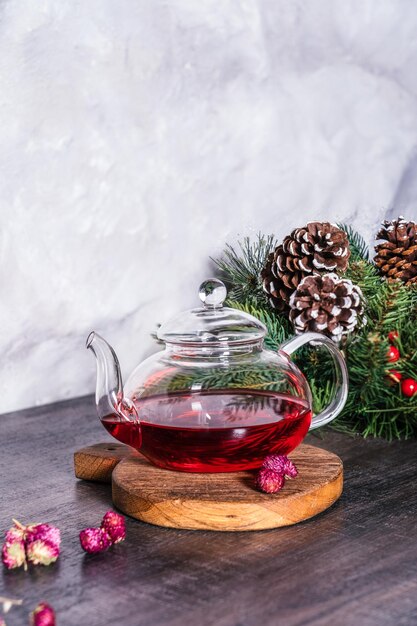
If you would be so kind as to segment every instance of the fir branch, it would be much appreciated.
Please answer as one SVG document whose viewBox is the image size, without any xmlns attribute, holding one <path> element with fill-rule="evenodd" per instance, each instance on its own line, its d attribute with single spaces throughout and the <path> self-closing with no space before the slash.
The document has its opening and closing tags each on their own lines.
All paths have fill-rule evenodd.
<svg viewBox="0 0 417 626">
<path fill-rule="evenodd" d="M 369 249 L 363 237 L 349 225 L 343 224 L 337 224 L 337 226 L 345 232 L 348 238 L 351 254 L 350 261 L 361 261 L 359 260 L 370 261 Z"/>
<path fill-rule="evenodd" d="M 293 334 L 292 326 L 288 319 L 282 314 L 277 314 L 267 303 L 265 299 L 265 306 L 254 305 L 250 302 L 240 302 L 232 300 L 228 300 L 228 305 L 232 307 L 250 314 L 260 320 L 267 328 L 267 334 L 265 338 L 265 344 L 267 348 L 276 351 L 283 342 Z"/>
<path fill-rule="evenodd" d="M 368 325 L 357 327 L 356 332 L 345 339 L 343 345 L 350 382 L 347 402 L 343 411 L 330 426 L 340 432 L 393 439 L 405 439 L 417 436 L 417 393 L 409 399 L 402 394 L 400 385 L 391 380 L 388 370 L 395 369 L 405 378 L 417 378 L 417 285 L 407 286 L 399 282 L 390 282 L 381 276 L 371 259 L 365 240 L 349 225 L 339 224 L 346 233 L 350 244 L 351 254 L 345 276 L 362 289 Z M 275 237 L 259 234 L 255 240 L 244 238 L 236 248 L 227 245 L 222 257 L 214 261 L 229 287 L 228 305 L 251 314 L 263 322 L 267 328 L 265 346 L 274 352 L 294 331 L 286 315 L 277 313 L 269 304 L 263 292 L 260 274 L 270 253 L 277 245 Z M 330 402 L 334 392 L 333 364 L 324 351 L 306 346 L 294 354 L 294 361 L 307 379 L 312 392 L 314 413 L 319 413 Z M 273 370 L 260 371 L 248 363 L 246 367 L 234 369 L 218 367 L 196 371 L 193 375 L 204 390 L 232 387 L 282 390 Z M 180 370 L 167 380 L 155 381 L 155 387 L 171 394 L 190 387 L 191 376 Z M 393 364 L 387 361 L 388 332 L 397 330 L 400 337 L 395 341 L 402 358 Z M 146 393 L 156 393 L 156 388 L 146 388 Z"/>
<path fill-rule="evenodd" d="M 404 398 L 399 385 L 392 385 L 387 375 L 390 368 L 396 369 L 406 377 L 417 377 L 417 287 L 407 287 L 400 283 L 392 283 L 385 280 L 370 259 L 368 248 L 363 238 L 349 226 L 339 225 L 348 235 L 352 255 L 345 275 L 361 288 L 366 303 L 367 326 L 358 327 L 355 333 L 346 339 L 344 349 L 349 372 L 350 384 L 348 399 L 344 410 L 331 427 L 343 432 L 365 436 L 381 436 L 390 440 L 417 436 L 417 395 L 412 398 Z M 229 246 L 225 255 L 218 265 L 223 271 L 232 288 L 228 305 L 252 314 L 267 326 L 266 348 L 274 350 L 294 332 L 286 316 L 277 314 L 268 304 L 262 293 L 260 273 L 268 253 L 276 243 L 270 237 L 266 246 L 258 245 L 267 240 L 260 235 L 252 245 L 246 237 L 238 252 Z M 295 361 L 308 380 L 312 392 L 314 412 L 318 412 L 330 402 L 333 394 L 333 365 L 323 352 L 306 347 L 293 356 Z M 402 358 L 394 365 L 387 362 L 388 334 L 390 330 L 397 330 L 400 336 L 398 344 Z"/>
<path fill-rule="evenodd" d="M 219 269 L 222 277 L 229 287 L 229 298 L 238 302 L 246 301 L 254 303 L 261 302 L 265 299 L 260 279 L 260 275 L 269 254 L 276 247 L 277 243 L 273 235 L 264 236 L 259 233 L 253 242 L 248 236 L 238 243 L 238 247 L 236 250 L 232 245 L 227 244 L 222 257 L 218 259 L 212 259 Z"/>
</svg>

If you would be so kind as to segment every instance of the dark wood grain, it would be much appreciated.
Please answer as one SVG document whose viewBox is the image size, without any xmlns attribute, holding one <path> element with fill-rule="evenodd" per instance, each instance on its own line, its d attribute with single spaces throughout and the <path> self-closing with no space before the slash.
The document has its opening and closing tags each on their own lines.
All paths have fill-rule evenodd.
<svg viewBox="0 0 417 626">
<path fill-rule="evenodd" d="M 46 521 L 60 526 L 63 538 L 62 553 L 57 563 L 47 568 L 39 567 L 28 572 L 3 570 L 0 577 L 0 594 L 24 598 L 24 605 L 9 612 L 8 626 L 27 624 L 27 613 L 40 599 L 50 602 L 56 608 L 59 626 L 101 626 L 121 624 L 127 626 L 259 626 L 320 626 L 405 626 L 417 624 L 417 442 L 395 442 L 355 439 L 332 433 L 326 434 L 323 439 L 310 436 L 309 442 L 335 452 L 344 462 L 345 485 L 342 497 L 332 508 L 317 517 L 295 526 L 260 532 L 222 533 L 161 528 L 127 519 L 128 539 L 104 554 L 94 556 L 84 555 L 79 548 L 78 533 L 81 528 L 97 524 L 111 502 L 110 486 L 75 480 L 73 470 L 73 450 L 107 438 L 96 417 L 92 398 L 83 398 L 66 403 L 0 416 L 1 455 L 0 526 L 5 530 L 14 516 L 24 522 Z"/>
</svg>

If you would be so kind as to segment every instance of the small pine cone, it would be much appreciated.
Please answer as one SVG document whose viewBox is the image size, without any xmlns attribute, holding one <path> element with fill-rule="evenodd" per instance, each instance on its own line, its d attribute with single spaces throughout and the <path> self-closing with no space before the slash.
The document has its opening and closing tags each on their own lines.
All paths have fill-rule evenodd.
<svg viewBox="0 0 417 626">
<path fill-rule="evenodd" d="M 277 255 L 281 253 L 282 249 L 282 244 L 275 249 L 275 252 L 271 252 L 268 257 L 264 268 L 261 273 L 262 282 L 264 291 L 268 294 L 271 306 L 281 312 L 288 308 L 288 303 L 291 293 L 297 285 L 290 287 L 286 286 L 280 276 L 278 275 L 276 261 Z"/>
<path fill-rule="evenodd" d="M 365 323 L 364 313 L 363 298 L 360 288 L 347 279 L 340 278 L 335 274 L 331 273 L 323 276 L 306 276 L 292 295 L 290 301 L 291 310 L 289 315 L 297 335 L 307 331 L 318 332 L 325 334 L 337 342 L 344 335 L 351 333 L 359 322 Z"/>
<path fill-rule="evenodd" d="M 417 225 L 412 221 L 406 222 L 401 215 L 397 220 L 390 221 L 386 220 L 383 222 L 382 227 L 376 235 L 376 240 L 381 239 L 385 241 L 375 246 L 376 254 L 374 261 L 380 272 L 384 275 L 391 281 L 401 281 L 407 285 L 417 284 Z"/>
<path fill-rule="evenodd" d="M 310 222 L 303 228 L 294 229 L 291 234 L 284 239 L 282 244 L 283 254 L 277 258 L 278 267 L 281 272 L 290 271 L 300 271 L 304 273 L 327 272 L 336 270 L 343 271 L 347 268 L 350 253 L 348 239 L 346 233 L 335 225 L 327 222 Z"/>
<path fill-rule="evenodd" d="M 285 310 L 288 306 L 291 295 L 305 277 L 309 275 L 318 275 L 334 270 L 343 272 L 347 267 L 350 254 L 349 243 L 346 233 L 335 225 L 327 222 L 310 222 L 305 227 L 295 229 L 283 241 L 269 256 L 262 272 L 263 288 L 269 294 L 271 305 L 280 310 Z"/>
</svg>

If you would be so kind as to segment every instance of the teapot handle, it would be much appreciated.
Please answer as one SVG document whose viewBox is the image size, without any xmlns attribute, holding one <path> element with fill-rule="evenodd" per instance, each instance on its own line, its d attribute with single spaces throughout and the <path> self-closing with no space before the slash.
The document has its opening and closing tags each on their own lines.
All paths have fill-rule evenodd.
<svg viewBox="0 0 417 626">
<path fill-rule="evenodd" d="M 336 392 L 331 402 L 322 412 L 317 415 L 313 416 L 310 429 L 314 429 L 322 426 L 332 421 L 342 410 L 346 402 L 348 394 L 348 374 L 345 361 L 341 352 L 336 346 L 332 340 L 321 334 L 312 332 L 307 332 L 292 338 L 280 346 L 280 350 L 284 351 L 288 355 L 290 355 L 302 346 L 309 343 L 314 346 L 321 345 L 325 346 L 331 354 L 333 360 L 335 376 Z"/>
</svg>

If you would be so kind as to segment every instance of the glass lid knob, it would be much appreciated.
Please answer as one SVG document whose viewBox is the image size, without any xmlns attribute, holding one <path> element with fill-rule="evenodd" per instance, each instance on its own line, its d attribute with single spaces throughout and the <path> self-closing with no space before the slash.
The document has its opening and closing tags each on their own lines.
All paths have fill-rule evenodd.
<svg viewBox="0 0 417 626">
<path fill-rule="evenodd" d="M 204 304 L 208 308 L 220 308 L 225 300 L 227 295 L 227 291 L 226 287 L 223 282 L 217 279 L 213 278 L 205 281 L 200 285 L 199 291 L 199 295 L 200 299 Z"/>
</svg>

